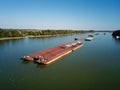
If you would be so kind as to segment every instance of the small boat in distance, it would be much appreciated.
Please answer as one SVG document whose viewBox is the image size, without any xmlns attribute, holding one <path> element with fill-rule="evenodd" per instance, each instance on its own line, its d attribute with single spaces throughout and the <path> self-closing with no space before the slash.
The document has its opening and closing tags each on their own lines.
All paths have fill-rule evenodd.
<svg viewBox="0 0 120 90">
<path fill-rule="evenodd" d="M 106 35 L 106 33 L 103 34 Z"/>
<path fill-rule="evenodd" d="M 94 39 L 91 37 L 87 37 L 89 38 L 85 38 L 85 41 L 90 41 Z"/>
<path fill-rule="evenodd" d="M 97 34 L 93 34 L 95 35 L 99 35 L 99 33 L 95 33 Z"/>
<path fill-rule="evenodd" d="M 120 39 L 120 36 L 116 36 L 116 39 Z"/>
<path fill-rule="evenodd" d="M 88 37 L 94 37 L 96 35 L 90 34 L 92 35 L 88 35 Z"/>
</svg>

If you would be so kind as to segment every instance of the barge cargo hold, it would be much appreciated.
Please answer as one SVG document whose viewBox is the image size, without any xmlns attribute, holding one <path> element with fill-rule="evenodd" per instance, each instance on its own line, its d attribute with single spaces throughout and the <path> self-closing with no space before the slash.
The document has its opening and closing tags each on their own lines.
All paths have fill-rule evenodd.
<svg viewBox="0 0 120 90">
<path fill-rule="evenodd" d="M 23 56 L 22 58 L 23 60 L 34 61 L 40 64 L 49 64 L 53 62 L 54 61 L 55 61 L 60 58 L 66 55 L 79 48 L 83 46 L 84 45 L 80 42 L 70 42 L 63 44 L 55 47 L 44 50 L 31 54 L 27 55 L 28 56 Z"/>
<path fill-rule="evenodd" d="M 76 37 L 75 40 L 84 40 L 86 38 L 80 38 Z"/>
</svg>

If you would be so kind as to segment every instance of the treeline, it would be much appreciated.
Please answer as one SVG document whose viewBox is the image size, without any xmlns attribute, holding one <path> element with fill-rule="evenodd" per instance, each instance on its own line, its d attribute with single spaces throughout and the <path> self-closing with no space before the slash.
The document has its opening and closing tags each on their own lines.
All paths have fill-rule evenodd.
<svg viewBox="0 0 120 90">
<path fill-rule="evenodd" d="M 93 32 L 91 31 L 77 30 L 33 30 L 29 29 L 31 30 L 23 29 L 0 29 L 0 38 L 5 37 L 19 37 L 32 36 L 48 35 L 56 35 L 67 34 L 71 34 L 80 33 Z"/>
</svg>

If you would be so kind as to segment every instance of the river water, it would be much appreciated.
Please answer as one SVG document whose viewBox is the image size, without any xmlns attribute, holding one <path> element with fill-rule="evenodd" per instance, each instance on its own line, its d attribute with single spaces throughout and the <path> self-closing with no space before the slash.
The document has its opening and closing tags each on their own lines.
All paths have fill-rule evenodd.
<svg viewBox="0 0 120 90">
<path fill-rule="evenodd" d="M 84 45 L 83 47 L 64 57 L 54 62 L 49 65 L 41 65 L 31 62 L 26 62 L 20 59 L 22 55 L 23 56 L 37 51 L 42 50 L 62 44 L 67 42 L 71 42 L 71 41 L 75 42 L 74 39 L 76 37 L 87 37 L 89 33 L 85 34 L 77 34 L 66 36 L 61 36 L 45 38 L 28 38 L 16 40 L 10 40 L 0 41 L 0 90 L 53 90 L 120 90 L 120 41 L 118 41 L 113 38 L 112 39 L 111 33 L 106 33 L 106 35 L 105 35 L 101 32 L 100 31 L 99 35 L 95 36 L 93 40 L 91 41 L 82 41 Z"/>
</svg>

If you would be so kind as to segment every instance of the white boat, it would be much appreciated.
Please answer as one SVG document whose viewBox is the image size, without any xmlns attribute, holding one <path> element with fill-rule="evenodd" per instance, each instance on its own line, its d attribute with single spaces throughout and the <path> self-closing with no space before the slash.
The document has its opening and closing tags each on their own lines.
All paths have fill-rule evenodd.
<svg viewBox="0 0 120 90">
<path fill-rule="evenodd" d="M 90 41 L 94 39 L 91 37 L 87 37 L 89 38 L 85 38 L 85 41 Z"/>
<path fill-rule="evenodd" d="M 119 36 L 118 36 L 115 37 L 118 39 L 120 38 Z"/>
</svg>

